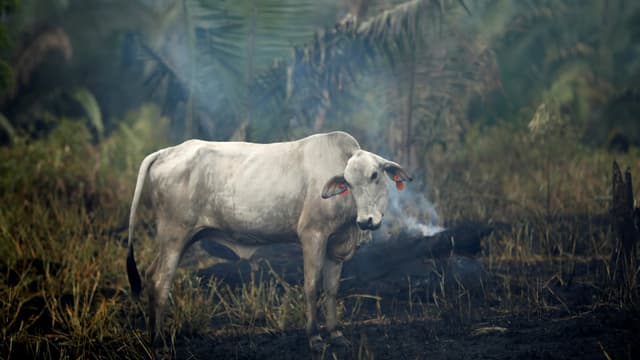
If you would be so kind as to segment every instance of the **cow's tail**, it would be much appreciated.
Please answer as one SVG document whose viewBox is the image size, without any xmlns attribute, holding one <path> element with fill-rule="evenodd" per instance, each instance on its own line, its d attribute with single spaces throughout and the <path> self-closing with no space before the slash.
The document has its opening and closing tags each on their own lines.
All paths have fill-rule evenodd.
<svg viewBox="0 0 640 360">
<path fill-rule="evenodd" d="M 128 235 L 128 254 L 126 264 L 128 278 L 132 291 L 135 298 L 139 297 L 142 287 L 141 278 L 135 261 L 133 245 L 133 233 L 135 225 L 135 217 L 142 191 L 148 172 L 150 166 L 157 158 L 161 151 L 158 151 L 147 156 L 141 163 L 138 175 L 130 212 Z"/>
</svg>

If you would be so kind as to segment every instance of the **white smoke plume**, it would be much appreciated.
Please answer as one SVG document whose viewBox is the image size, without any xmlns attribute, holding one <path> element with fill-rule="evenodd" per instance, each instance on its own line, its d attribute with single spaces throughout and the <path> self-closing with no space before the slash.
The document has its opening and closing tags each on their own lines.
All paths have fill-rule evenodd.
<svg viewBox="0 0 640 360">
<path fill-rule="evenodd" d="M 418 222 L 417 218 L 411 217 L 407 217 L 405 223 L 406 227 L 407 227 L 406 231 L 411 234 L 420 234 L 423 236 L 432 236 L 441 232 L 446 229 L 436 224 L 425 224 Z"/>
<path fill-rule="evenodd" d="M 440 225 L 440 220 L 435 205 L 427 199 L 424 194 L 412 189 L 418 189 L 422 188 L 418 182 L 408 183 L 404 190 L 397 190 L 393 184 L 389 192 L 389 202 L 387 213 L 383 222 L 383 226 L 376 236 L 388 239 L 395 235 L 402 233 L 415 236 L 432 236 L 446 229 Z"/>
</svg>

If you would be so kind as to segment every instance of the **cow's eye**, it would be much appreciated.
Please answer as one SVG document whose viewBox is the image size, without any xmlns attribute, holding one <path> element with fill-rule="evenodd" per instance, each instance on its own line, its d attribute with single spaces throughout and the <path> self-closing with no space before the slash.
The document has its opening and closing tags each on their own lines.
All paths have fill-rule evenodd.
<svg viewBox="0 0 640 360">
<path fill-rule="evenodd" d="M 377 172 L 373 172 L 372 176 L 371 174 L 371 179 L 372 181 L 376 179 L 377 179 L 378 175 L 378 173 Z"/>
</svg>

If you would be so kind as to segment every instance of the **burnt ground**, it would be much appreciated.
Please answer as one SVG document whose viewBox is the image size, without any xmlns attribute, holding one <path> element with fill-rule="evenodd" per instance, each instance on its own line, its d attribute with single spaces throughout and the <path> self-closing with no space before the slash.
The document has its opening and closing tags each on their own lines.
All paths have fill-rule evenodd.
<svg viewBox="0 0 640 360">
<path fill-rule="evenodd" d="M 178 358 L 271 359 L 330 358 L 358 358 L 401 359 L 586 359 L 637 359 L 640 349 L 638 332 L 640 319 L 637 313 L 626 313 L 603 308 L 569 316 L 546 316 L 537 320 L 519 316 L 496 316 L 462 324 L 452 324 L 444 320 L 428 321 L 420 320 L 379 324 L 357 324 L 344 327 L 344 333 L 352 342 L 351 349 L 334 351 L 330 348 L 323 354 L 312 354 L 309 350 L 303 330 L 271 334 L 237 335 L 206 338 L 184 339 L 178 342 Z M 496 330 L 477 334 L 477 329 L 492 329 Z"/>
<path fill-rule="evenodd" d="M 444 258 L 404 260 L 391 271 L 378 271 L 381 276 L 364 279 L 356 278 L 363 273 L 358 266 L 345 267 L 339 296 L 344 302 L 344 314 L 348 314 L 356 306 L 360 307 L 358 315 L 343 322 L 343 332 L 352 343 L 350 349 L 327 347 L 324 354 L 310 353 L 304 330 L 267 331 L 240 329 L 231 332 L 222 323 L 214 336 L 180 338 L 176 344 L 177 358 L 284 359 L 316 358 L 441 359 L 640 359 L 640 312 L 636 305 L 624 306 L 611 297 L 611 292 L 603 285 L 605 269 L 603 259 L 545 260 L 523 262 L 505 261 L 488 269 L 487 259 L 450 254 Z M 301 262 L 294 249 L 282 256 L 271 256 L 270 266 L 289 283 L 302 284 Z M 230 284 L 242 284 L 250 270 L 249 263 L 240 261 L 215 266 L 200 272 L 201 276 L 215 276 Z M 359 294 L 373 294 L 381 300 L 368 300 L 357 303 L 352 299 Z M 445 274 L 445 282 L 439 282 L 436 274 Z M 458 281 L 451 281 L 450 274 L 457 274 Z M 473 286 L 477 280 L 482 282 L 481 286 Z M 455 283 L 465 286 L 463 291 Z"/>
</svg>

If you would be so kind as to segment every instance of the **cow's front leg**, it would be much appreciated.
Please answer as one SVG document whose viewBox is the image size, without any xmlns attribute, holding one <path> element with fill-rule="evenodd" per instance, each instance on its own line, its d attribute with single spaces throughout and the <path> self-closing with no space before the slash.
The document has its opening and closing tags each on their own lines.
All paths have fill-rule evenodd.
<svg viewBox="0 0 640 360">
<path fill-rule="evenodd" d="M 334 345 L 346 347 L 350 345 L 349 341 L 344 337 L 342 333 L 337 327 L 338 323 L 336 299 L 339 288 L 340 279 L 343 261 L 337 261 L 327 258 L 325 261 L 323 268 L 323 286 L 325 294 L 325 313 L 327 329 L 330 335 L 330 342 Z"/>
<path fill-rule="evenodd" d="M 313 351 L 323 351 L 324 344 L 318 330 L 317 315 L 317 307 L 318 285 L 325 256 L 327 239 L 318 232 L 312 232 L 301 236 L 301 240 L 303 253 L 304 271 L 304 288 L 306 300 L 306 318 L 307 322 L 306 330 L 310 346 Z"/>
</svg>

